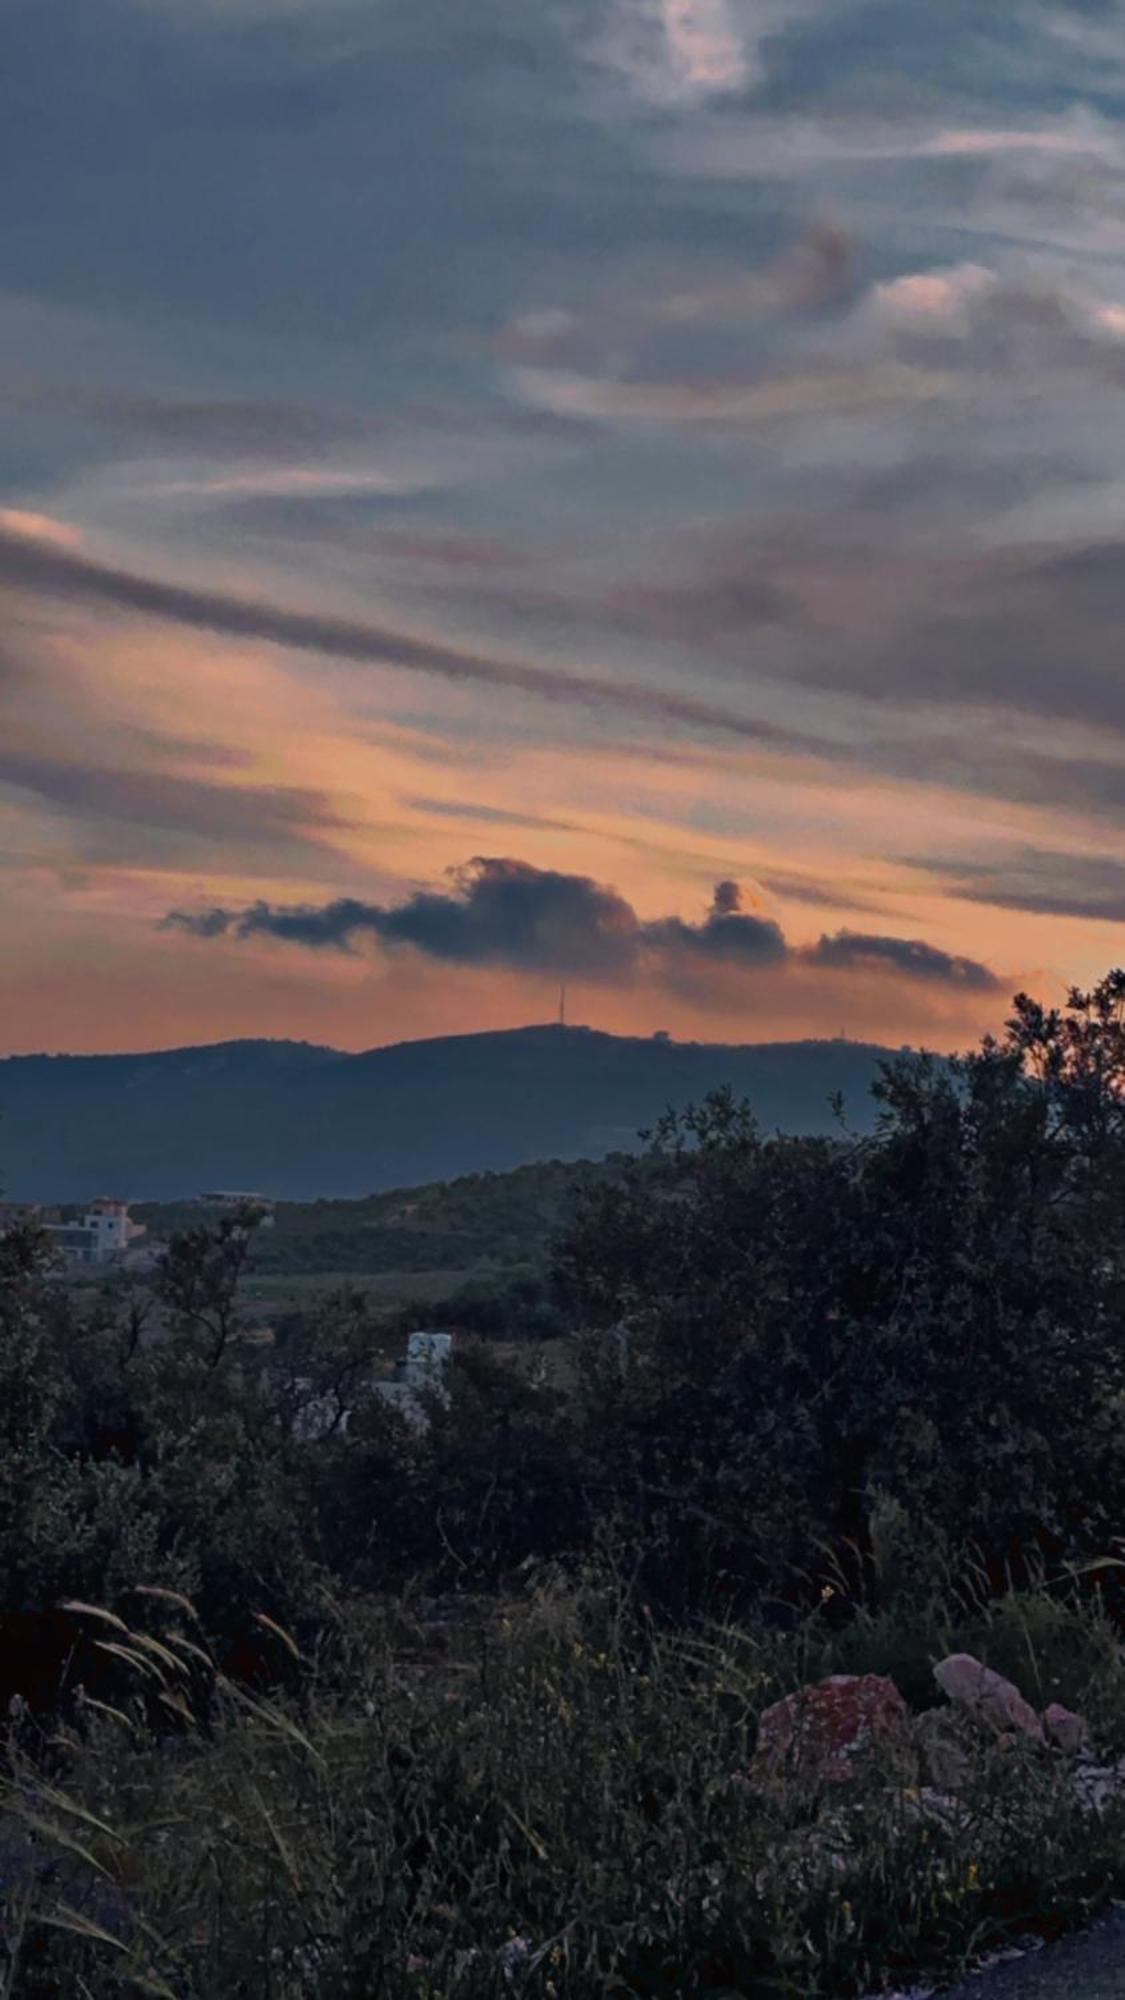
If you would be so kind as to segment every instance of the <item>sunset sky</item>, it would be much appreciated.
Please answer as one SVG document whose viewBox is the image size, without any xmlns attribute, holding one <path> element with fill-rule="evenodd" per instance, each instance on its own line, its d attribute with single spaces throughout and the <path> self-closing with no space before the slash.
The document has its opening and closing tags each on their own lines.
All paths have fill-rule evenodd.
<svg viewBox="0 0 1125 2000">
<path fill-rule="evenodd" d="M 351 1047 L 550 1018 L 566 978 L 571 1018 L 618 1031 L 747 1040 L 829 1033 L 953 1047 L 1000 1023 L 1018 985 L 1057 997 L 1125 955 L 1125 5 L 1099 0 L 0 0 L 0 1050 L 108 1050 L 279 1034 Z"/>
</svg>

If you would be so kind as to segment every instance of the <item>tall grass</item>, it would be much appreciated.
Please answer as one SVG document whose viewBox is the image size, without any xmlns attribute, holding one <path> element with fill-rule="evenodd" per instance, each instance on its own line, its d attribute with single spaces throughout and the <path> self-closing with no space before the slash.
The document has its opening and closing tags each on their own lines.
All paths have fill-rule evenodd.
<svg viewBox="0 0 1125 2000">
<path fill-rule="evenodd" d="M 628 1611 L 620 1594 L 594 1582 L 545 1585 L 520 1604 L 483 1606 L 474 1620 L 442 1636 L 400 1607 L 353 1606 L 328 1618 L 324 1644 L 289 1697 L 252 1695 L 216 1674 L 183 1600 L 154 1600 L 143 1631 L 85 1607 L 74 1615 L 101 1629 L 126 1691 L 113 1703 L 84 1702 L 45 1735 L 21 1721 L 12 1729 L 0 1861 L 6 1880 L 6 1960 L 0 1955 L 1 2000 L 138 1993 L 204 2000 L 465 2000 L 487 1995 L 847 1995 L 966 1965 L 977 1952 L 1025 1928 L 1061 1929 L 1125 1886 L 1125 1813 L 1083 1817 L 1062 1760 L 1012 1753 L 986 1759 L 955 1823 L 925 1809 L 925 1796 L 889 1779 L 836 1801 L 793 1786 L 765 1792 L 748 1779 L 761 1709 L 785 1689 L 838 1668 L 900 1669 L 916 1642 L 885 1617 L 833 1635 L 823 1617 L 790 1634 L 717 1629 L 667 1636 Z M 1039 1698 L 1081 1699 L 1110 1741 L 1125 1743 L 1125 1685 L 1115 1642 L 1095 1612 L 1036 1591 L 956 1619 L 934 1608 L 930 1658 L 970 1637 Z M 290 1636 L 271 1626 L 265 1636 L 291 1659 Z"/>
</svg>

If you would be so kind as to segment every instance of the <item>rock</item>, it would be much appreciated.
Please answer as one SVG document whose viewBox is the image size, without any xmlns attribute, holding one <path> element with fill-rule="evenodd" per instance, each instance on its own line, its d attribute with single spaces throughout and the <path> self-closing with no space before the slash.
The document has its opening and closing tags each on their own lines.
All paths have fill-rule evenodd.
<svg viewBox="0 0 1125 2000">
<path fill-rule="evenodd" d="M 972 1783 L 974 1766 L 964 1726 L 950 1708 L 925 1711 L 914 1723 L 914 1738 L 919 1756 L 921 1777 L 924 1783 L 946 1793 L 962 1791 Z"/>
<path fill-rule="evenodd" d="M 1068 1756 L 1080 1756 L 1088 1754 L 1091 1748 L 1091 1732 L 1085 1718 L 1057 1703 L 1051 1703 L 1044 1712 L 1042 1720 L 1046 1736 L 1051 1745 Z"/>
<path fill-rule="evenodd" d="M 1008 1734 L 1042 1747 L 1045 1741 L 1043 1726 L 1035 1712 L 1012 1683 L 968 1654 L 954 1654 L 940 1662 L 934 1669 L 935 1681 L 953 1704 L 999 1735 Z"/>
<path fill-rule="evenodd" d="M 847 1814 L 833 1812 L 819 1817 L 815 1825 L 794 1830 L 775 1843 L 766 1864 L 758 1870 L 755 1880 L 756 1893 L 765 1901 L 784 1901 L 795 1893 L 803 1895 L 830 1887 L 838 1887 L 852 1875 L 856 1866 L 856 1842 L 858 1830 Z"/>
<path fill-rule="evenodd" d="M 521 1936 L 516 1936 L 507 1941 L 497 1952 L 497 1962 L 505 1982 L 513 1987 L 533 1965 L 533 1947 L 529 1940 Z"/>
<path fill-rule="evenodd" d="M 1125 1760 L 1113 1766 L 1105 1766 L 1086 1761 L 1079 1764 L 1073 1774 L 1074 1795 L 1081 1810 L 1100 1815 L 1114 1806 L 1125 1802 Z"/>
<path fill-rule="evenodd" d="M 837 1675 L 796 1692 L 768 1708 L 761 1716 L 752 1776 L 760 1782 L 795 1781 L 814 1787 L 882 1775 L 908 1781 L 916 1774 L 917 1763 L 907 1709 L 895 1684 L 885 1677 Z"/>
<path fill-rule="evenodd" d="M 962 1800 L 929 1787 L 913 1786 L 821 1810 L 813 1825 L 793 1829 L 776 1841 L 768 1861 L 755 1876 L 756 1891 L 765 1901 L 839 1887 L 870 1864 L 873 1831 L 880 1842 L 904 1837 L 921 1824 L 957 1849 L 976 1831 L 974 1817 Z"/>
<path fill-rule="evenodd" d="M 954 1839 L 962 1839 L 973 1824 L 973 1814 L 961 1798 L 931 1785 L 923 1785 L 904 1792 L 899 1801 L 903 1825 L 923 1823 Z"/>
</svg>

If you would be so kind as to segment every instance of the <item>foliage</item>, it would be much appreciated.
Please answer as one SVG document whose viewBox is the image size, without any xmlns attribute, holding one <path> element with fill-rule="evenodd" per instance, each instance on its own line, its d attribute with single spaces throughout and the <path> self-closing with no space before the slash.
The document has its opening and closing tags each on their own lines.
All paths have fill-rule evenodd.
<svg viewBox="0 0 1125 2000">
<path fill-rule="evenodd" d="M 1125 1886 L 1120 1810 L 1093 1821 L 1079 1815 L 1062 1762 L 1016 1755 L 981 1768 L 954 1834 L 912 1811 L 912 1794 L 874 1783 L 850 1803 L 847 1872 L 827 1861 L 803 1799 L 758 1790 L 746 1781 L 760 1710 L 814 1661 L 829 1670 L 844 1658 L 820 1618 L 787 1638 L 715 1628 L 678 1637 L 639 1623 L 609 1579 L 589 1572 L 569 1587 L 547 1577 L 523 1603 L 485 1608 L 444 1647 L 425 1623 L 341 1614 L 321 1661 L 307 1661 L 305 1700 L 247 1695 L 218 1675 L 207 1727 L 187 1726 L 170 1750 L 141 1702 L 125 1697 L 114 1712 L 80 1705 L 56 1734 L 53 1775 L 20 1731 L 12 1747 L 8 1865 L 14 1997 L 30 2000 L 58 1992 L 175 1994 L 177 2000 L 470 2000 L 516 1992 L 557 2000 L 611 1990 L 626 1995 L 844 1996 L 919 1974 L 956 1974 L 975 1953 L 1031 1928 L 1047 1935 Z M 194 1673 L 197 1633 L 186 1604 L 164 1602 L 159 1645 L 123 1627 L 118 1635 L 175 1708 Z M 1003 1620 L 1018 1643 L 1035 1633 L 1043 1600 L 1033 1595 L 1006 1599 Z M 1077 1656 L 1092 1645 L 1085 1613 L 1064 1610 L 1068 1647 Z M 1119 1673 L 1105 1689 L 1122 1728 L 1125 1698 Z"/>
<path fill-rule="evenodd" d="M 482 1276 L 545 1267 L 551 1239 L 564 1216 L 575 1184 L 596 1185 L 619 1171 L 620 1155 L 601 1163 L 545 1161 L 504 1172 L 476 1173 L 445 1182 L 389 1190 L 356 1200 L 329 1199 L 277 1203 L 273 1226 L 256 1237 L 253 1253 L 254 1269 L 264 1274 L 329 1273 L 344 1270 L 360 1273 L 454 1271 L 481 1266 Z M 168 1237 L 197 1225 L 201 1211 L 199 1203 L 158 1204 L 138 1204 L 133 1213 L 159 1237 Z"/>
<path fill-rule="evenodd" d="M 581 1176 L 550 1280 L 521 1264 L 444 1304 L 510 1346 L 464 1337 L 445 1385 L 403 1412 L 375 1394 L 389 1323 L 347 1286 L 264 1332 L 244 1315 L 240 1288 L 261 1240 L 248 1213 L 175 1233 L 154 1276 L 75 1291 L 56 1283 L 44 1243 L 20 1228 L 0 1235 L 0 1708 L 11 1704 L 12 1820 L 0 1837 L 15 1951 L 4 2000 L 55 1992 L 320 1996 L 629 1993 L 847 1993 L 916 1967 L 953 1968 L 1010 1924 L 1063 1922 L 1125 1884 L 1118 1819 L 1082 1824 L 1052 1762 L 1010 1763 L 972 1805 L 980 1839 L 971 1879 L 890 1791 L 866 1800 L 846 1900 L 801 1864 L 808 1806 L 746 1786 L 758 1714 L 777 1693 L 834 1670 L 890 1672 L 916 1708 L 933 1701 L 932 1661 L 964 1647 L 1012 1675 L 1037 1703 L 1060 1698 L 1088 1713 L 1106 1750 L 1125 1750 L 1119 1524 L 1125 1512 L 1125 973 L 1052 1013 L 1021 996 L 1005 1034 L 955 1063 L 904 1055 L 883 1068 L 874 1133 L 784 1139 L 763 1133 L 730 1092 L 660 1122 L 643 1157 Z M 544 1181 L 463 1187 L 389 1226 L 462 1239 L 489 1205 L 496 1228 L 563 1203 L 554 1168 Z M 434 1597 L 468 1621 L 435 1627 Z M 437 1313 L 403 1310 L 393 1334 Z"/>
<path fill-rule="evenodd" d="M 590 1327 L 601 1330 L 587 1379 L 590 1449 L 634 1526 L 654 1581 L 676 1604 L 715 1590 L 731 1601 L 786 1590 L 798 1570 L 835 1589 L 824 1552 L 833 1551 L 849 1598 L 869 1599 L 879 1588 L 871 1528 L 877 1499 L 901 1510 L 913 1541 L 977 1550 L 997 1581 L 1038 1554 L 1060 1563 L 1107 1546 L 1121 1518 L 1125 1265 L 1125 974 L 1115 974 L 1061 1016 L 1020 997 L 1006 1035 L 955 1065 L 914 1056 L 888 1063 L 876 1091 L 882 1115 L 872 1139 L 789 1140 L 761 1135 L 748 1112 L 725 1093 L 657 1128 L 650 1167 L 589 1195 L 558 1253 L 559 1275 Z"/>
</svg>

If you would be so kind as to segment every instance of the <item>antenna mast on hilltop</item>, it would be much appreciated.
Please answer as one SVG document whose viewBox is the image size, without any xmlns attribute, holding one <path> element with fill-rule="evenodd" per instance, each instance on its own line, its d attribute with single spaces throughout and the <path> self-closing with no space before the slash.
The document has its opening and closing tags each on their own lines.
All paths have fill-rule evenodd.
<svg viewBox="0 0 1125 2000">
<path fill-rule="evenodd" d="M 565 980 L 560 986 L 558 1025 L 561 1029 L 566 1027 L 566 1002 L 567 990 Z"/>
</svg>

